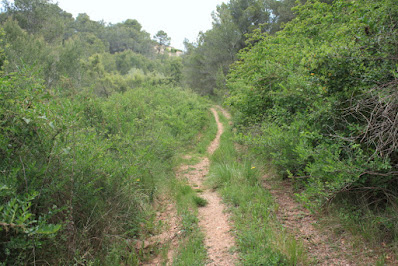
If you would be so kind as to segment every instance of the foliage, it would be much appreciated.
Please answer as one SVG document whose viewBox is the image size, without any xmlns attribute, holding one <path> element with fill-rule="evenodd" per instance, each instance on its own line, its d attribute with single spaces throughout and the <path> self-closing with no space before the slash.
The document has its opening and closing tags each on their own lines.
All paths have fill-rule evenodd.
<svg viewBox="0 0 398 266">
<path fill-rule="evenodd" d="M 31 34 L 39 34 L 43 36 L 46 41 L 51 43 L 58 42 L 63 39 L 63 35 L 67 27 L 73 23 L 73 19 L 72 15 L 62 10 L 57 4 L 53 4 L 51 1 L 45 0 L 18 0 L 10 2 L 11 1 L 3 0 L 3 5 L 7 14 L 2 14 L 3 18 L 8 17 L 12 17 L 18 22 L 19 26 Z"/>
<path fill-rule="evenodd" d="M 160 181 L 172 173 L 172 158 L 177 151 L 176 147 L 187 145 L 207 122 L 207 112 L 204 104 L 191 92 L 165 87 L 154 87 L 130 89 L 123 94 L 115 93 L 106 100 L 96 99 L 87 95 L 75 95 L 75 99 L 61 98 L 44 90 L 43 82 L 35 77 L 35 73 L 29 72 L 4 77 L 1 81 L 1 173 L 1 232 L 3 260 L 11 264 L 17 261 L 31 261 L 34 252 L 38 258 L 49 255 L 55 248 L 59 257 L 51 260 L 70 260 L 78 251 L 82 254 L 101 248 L 106 249 L 107 245 L 114 243 L 113 235 L 125 238 L 134 238 L 138 233 L 139 225 L 147 214 L 146 206 L 156 194 Z M 56 240 L 50 237 L 60 229 L 60 225 L 64 225 Z M 88 239 L 93 237 L 103 240 L 89 244 Z"/>
<path fill-rule="evenodd" d="M 171 38 L 169 37 L 168 37 L 167 33 L 162 30 L 159 30 L 155 36 L 154 35 L 154 40 L 161 46 L 169 46 Z"/>
<path fill-rule="evenodd" d="M 2 47 L 5 51 L 8 63 L 4 65 L 4 70 L 8 73 L 15 72 L 27 66 L 34 66 L 40 72 L 40 76 L 46 81 L 46 87 L 50 88 L 65 87 L 72 93 L 84 89 L 95 90 L 97 95 L 108 97 L 114 91 L 124 91 L 126 87 L 104 89 L 103 84 L 119 78 L 119 74 L 125 76 L 133 69 L 142 69 L 145 75 L 139 82 L 135 81 L 128 82 L 137 86 L 144 83 L 163 83 L 179 85 L 181 81 L 181 59 L 167 56 L 169 55 L 155 55 L 155 45 L 148 33 L 143 30 L 141 25 L 137 20 L 129 19 L 121 23 L 114 24 L 92 21 L 87 14 L 79 14 L 74 20 L 71 14 L 66 13 L 55 4 L 48 0 L 21 0 L 12 2 L 3 1 L 4 12 L 0 15 L 0 20 L 6 33 Z M 122 79 L 129 79 L 127 76 Z"/>
<path fill-rule="evenodd" d="M 23 0 L 18 1 L 3 1 L 4 12 L 0 16 L 2 26 L 0 46 L 1 73 L 0 88 L 0 260 L 6 264 L 28 264 L 43 260 L 52 264 L 137 263 L 142 259 L 138 253 L 125 251 L 134 249 L 134 241 L 142 234 L 151 234 L 153 215 L 150 205 L 160 189 L 173 175 L 172 169 L 175 155 L 181 149 L 196 141 L 196 134 L 210 122 L 205 102 L 190 91 L 176 88 L 181 81 L 181 59 L 155 54 L 153 42 L 135 19 L 113 25 L 92 21 L 85 13 L 74 18 L 49 0 Z"/>
<path fill-rule="evenodd" d="M 191 43 L 186 40 L 186 52 L 183 58 L 184 69 L 183 74 L 185 85 L 194 89 L 201 94 L 206 95 L 222 95 L 226 93 L 225 78 L 229 70 L 229 66 L 236 60 L 238 51 L 247 46 L 246 45 L 247 34 L 258 28 L 263 32 L 269 32 L 273 33 L 280 29 L 282 23 L 291 20 L 294 16 L 291 7 L 295 5 L 295 1 L 287 0 L 280 1 L 274 0 L 268 0 L 264 1 L 256 0 L 233 0 L 228 3 L 224 3 L 217 7 L 217 11 L 213 15 L 213 24 L 212 29 L 205 32 L 200 33 L 197 41 Z"/>
<path fill-rule="evenodd" d="M 130 19 L 120 23 L 106 27 L 104 33 L 104 40 L 109 43 L 109 49 L 111 53 L 121 52 L 126 50 L 130 50 L 135 52 L 149 56 L 153 54 L 154 50 L 152 42 L 150 36 L 147 32 L 141 30 L 141 26 L 138 21 Z"/>
<path fill-rule="evenodd" d="M 391 196 L 396 197 L 397 148 L 395 140 L 396 99 L 397 9 L 392 0 L 386 0 L 370 2 L 338 0 L 330 4 L 317 1 L 311 1 L 296 8 L 297 17 L 286 25 L 283 30 L 272 36 L 256 31 L 249 37 L 249 46 L 240 53 L 240 60 L 236 62 L 228 78 L 229 97 L 225 102 L 236 110 L 236 118 L 242 133 L 241 140 L 253 145 L 257 152 L 271 158 L 285 176 L 295 179 L 305 186 L 305 193 L 298 196 L 310 206 L 316 207 L 335 198 L 338 193 L 347 193 L 363 188 L 370 192 L 366 195 L 372 208 L 382 209 L 391 203 Z"/>
</svg>

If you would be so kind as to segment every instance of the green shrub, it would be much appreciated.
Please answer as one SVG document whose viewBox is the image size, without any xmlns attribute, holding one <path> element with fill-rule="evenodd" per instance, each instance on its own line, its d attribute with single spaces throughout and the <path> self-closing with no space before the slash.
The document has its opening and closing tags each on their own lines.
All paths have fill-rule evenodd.
<svg viewBox="0 0 398 266">
<path fill-rule="evenodd" d="M 396 113 L 396 74 L 396 62 L 392 59 L 396 53 L 397 33 L 395 29 L 397 9 L 392 0 L 374 1 L 376 2 L 338 0 L 330 4 L 317 1 L 310 1 L 296 8 L 297 17 L 285 25 L 284 29 L 272 37 L 256 32 L 251 35 L 249 47 L 241 52 L 239 61 L 234 66 L 228 78 L 228 83 L 231 93 L 225 103 L 232 106 L 237 114 L 236 118 L 242 141 L 252 145 L 257 152 L 271 159 L 285 177 L 298 177 L 307 193 L 299 196 L 310 205 L 318 206 L 336 197 L 337 193 L 362 187 L 374 187 L 378 196 L 387 197 L 380 190 L 396 191 L 396 170 L 397 154 L 393 121 Z"/>
<path fill-rule="evenodd" d="M 206 104 L 191 92 L 165 86 L 130 89 L 123 93 L 114 93 L 107 99 L 96 98 L 87 94 L 78 94 L 72 99 L 60 97 L 54 92 L 44 89 L 43 81 L 36 78 L 35 73 L 28 72 L 4 76 L 0 82 L 0 143 L 0 166 L 2 170 L 0 175 L 1 201 L 0 230 L 2 260 L 8 263 L 27 262 L 40 258 L 52 262 L 85 261 L 95 259 L 100 261 L 107 256 L 106 252 L 112 246 L 123 246 L 123 241 L 136 238 L 143 232 L 140 224 L 153 218 L 150 204 L 157 192 L 173 175 L 173 158 L 179 149 L 194 142 L 198 131 L 209 122 Z M 81 255 L 89 253 L 94 256 L 88 258 Z M 105 250 L 102 257 L 97 251 Z M 56 250 L 58 257 L 50 255 Z"/>
</svg>

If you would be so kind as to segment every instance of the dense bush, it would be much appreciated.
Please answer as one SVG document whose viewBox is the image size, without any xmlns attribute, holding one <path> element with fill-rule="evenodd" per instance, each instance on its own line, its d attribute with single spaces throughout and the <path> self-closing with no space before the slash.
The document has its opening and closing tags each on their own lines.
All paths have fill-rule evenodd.
<svg viewBox="0 0 398 266">
<path fill-rule="evenodd" d="M 0 123 L 1 214 L 0 218 L 1 260 L 8 264 L 27 262 L 44 258 L 50 261 L 66 262 L 72 259 L 90 260 L 100 249 L 106 255 L 110 245 L 123 239 L 133 239 L 139 234 L 140 224 L 146 222 L 146 206 L 154 197 L 160 182 L 172 177 L 172 159 L 181 146 L 187 145 L 208 121 L 206 105 L 190 92 L 163 86 L 131 89 L 122 94 L 115 93 L 105 100 L 83 94 L 75 95 L 73 99 L 64 98 L 44 89 L 43 81 L 35 77 L 35 73 L 27 72 L 8 75 L 1 78 Z M 51 251 L 56 251 L 59 257 L 47 258 Z"/>
<path fill-rule="evenodd" d="M 177 88 L 181 78 L 181 59 L 155 53 L 153 42 L 137 21 L 130 19 L 115 25 L 92 21 L 85 13 L 74 18 L 50 0 L 25 0 L 21 1 L 4 1 L 0 20 L 2 28 L 0 34 L 0 260 L 5 265 L 37 263 L 45 261 L 52 264 L 83 264 L 91 262 L 111 264 L 125 263 L 130 264 L 137 263 L 137 255 L 134 251 L 134 240 L 141 234 L 153 231 L 151 202 L 156 196 L 160 187 L 173 177 L 173 159 L 180 148 L 190 144 L 196 135 L 209 121 L 205 102 L 191 92 Z"/>
<path fill-rule="evenodd" d="M 236 118 L 242 133 L 241 138 L 254 146 L 257 151 L 272 159 L 282 173 L 298 180 L 305 186 L 305 193 L 299 196 L 310 206 L 317 206 L 329 201 L 342 193 L 356 194 L 366 199 L 374 210 L 384 209 L 397 195 L 397 170 L 398 159 L 396 135 L 398 106 L 397 101 L 397 22 L 398 7 L 393 0 L 367 1 L 336 0 L 331 4 L 313 0 L 296 8 L 296 18 L 285 25 L 284 29 L 272 37 L 258 32 L 251 35 L 250 45 L 240 53 L 240 60 L 234 66 L 228 78 L 230 96 L 226 101 L 236 112 Z"/>
</svg>

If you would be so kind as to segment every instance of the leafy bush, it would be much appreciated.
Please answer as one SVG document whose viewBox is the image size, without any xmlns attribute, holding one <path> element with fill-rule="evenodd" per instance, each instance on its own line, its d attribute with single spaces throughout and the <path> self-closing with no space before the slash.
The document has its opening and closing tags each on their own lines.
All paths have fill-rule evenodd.
<svg viewBox="0 0 398 266">
<path fill-rule="evenodd" d="M 396 130 L 396 92 L 397 16 L 398 9 L 392 0 L 372 1 L 357 1 L 337 0 L 330 4 L 311 0 L 295 9 L 297 17 L 285 25 L 284 29 L 273 36 L 264 35 L 258 31 L 249 37 L 249 47 L 240 52 L 240 61 L 236 62 L 228 78 L 228 86 L 231 92 L 225 102 L 234 108 L 238 125 L 242 133 L 241 139 L 252 145 L 258 152 L 271 159 L 285 175 L 299 180 L 307 192 L 299 196 L 309 205 L 316 207 L 335 198 L 338 193 L 345 193 L 363 189 L 372 191 L 368 198 L 373 207 L 385 208 L 392 195 L 396 198 L 397 155 Z"/>
<path fill-rule="evenodd" d="M 84 13 L 75 18 L 48 0 L 29 0 L 25 1 L 4 1 L 4 10 L 0 17 L 3 28 L 0 33 L 0 159 L 0 259 L 7 264 L 28 264 L 43 259 L 51 264 L 132 263 L 141 260 L 135 252 L 125 253 L 134 249 L 134 240 L 141 234 L 151 234 L 154 213 L 150 205 L 163 185 L 173 177 L 173 159 L 178 150 L 196 140 L 196 133 L 210 122 L 205 102 L 189 91 L 176 88 L 180 81 L 181 59 L 155 54 L 152 40 L 135 19 L 112 25 L 93 21 Z"/>
<path fill-rule="evenodd" d="M 85 261 L 102 258 L 96 253 L 102 249 L 105 256 L 120 239 L 133 239 L 141 233 L 140 224 L 150 220 L 151 214 L 149 206 L 161 184 L 172 177 L 173 158 L 180 147 L 190 144 L 200 129 L 209 122 L 205 103 L 189 91 L 166 87 L 154 87 L 130 89 L 123 93 L 115 93 L 105 100 L 84 94 L 75 95 L 74 99 L 64 98 L 44 89 L 43 81 L 37 78 L 35 73 L 29 71 L 2 77 L 0 84 L 0 138 L 1 200 L 0 231 L 2 260 L 10 264 L 44 258 L 49 261 L 65 263 L 73 259 Z M 51 252 L 56 250 L 59 257 L 51 257 Z M 93 254 L 86 258 L 81 254 Z"/>
</svg>

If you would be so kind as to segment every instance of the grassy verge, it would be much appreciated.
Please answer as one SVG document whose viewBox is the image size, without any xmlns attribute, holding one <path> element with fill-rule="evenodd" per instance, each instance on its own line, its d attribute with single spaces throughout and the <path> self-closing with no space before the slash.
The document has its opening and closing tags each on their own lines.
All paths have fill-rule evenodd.
<svg viewBox="0 0 398 266">
<path fill-rule="evenodd" d="M 263 170 L 258 167 L 254 158 L 250 158 L 250 155 L 243 155 L 238 153 L 235 148 L 233 140 L 233 134 L 225 118 L 221 115 L 221 120 L 225 126 L 225 131 L 221 138 L 221 143 L 220 147 L 214 154 L 211 159 L 210 175 L 208 181 L 213 188 L 218 189 L 224 200 L 230 207 L 235 227 L 236 241 L 242 265 L 284 265 L 307 264 L 308 260 L 304 251 L 300 243 L 283 231 L 282 226 L 278 224 L 275 215 L 276 206 L 270 193 L 264 189 L 261 185 L 260 177 Z"/>
</svg>

